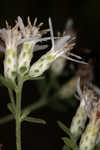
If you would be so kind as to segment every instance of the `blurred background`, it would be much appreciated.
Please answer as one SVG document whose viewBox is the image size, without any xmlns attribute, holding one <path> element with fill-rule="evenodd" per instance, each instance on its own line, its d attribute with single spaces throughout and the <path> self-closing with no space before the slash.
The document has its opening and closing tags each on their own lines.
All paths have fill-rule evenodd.
<svg viewBox="0 0 100 150">
<path fill-rule="evenodd" d="M 100 86 L 100 82 L 99 78 L 100 74 L 99 70 L 100 66 L 100 52 L 99 48 L 100 42 L 100 0 L 64 0 L 60 1 L 56 0 L 51 1 L 45 0 L 41 1 L 37 0 L 0 0 L 0 28 L 5 27 L 5 20 L 9 21 L 9 24 L 13 26 L 17 17 L 17 16 L 21 16 L 26 24 L 26 19 L 29 15 L 32 22 L 33 22 L 35 17 L 39 18 L 38 19 L 38 25 L 40 22 L 44 22 L 44 28 L 48 28 L 48 17 L 51 17 L 55 35 L 58 31 L 63 32 L 65 28 L 67 20 L 70 18 L 72 18 L 74 22 L 74 29 L 77 34 L 77 42 L 75 52 L 83 57 L 85 61 L 90 63 L 90 67 L 80 69 L 82 66 L 72 62 L 67 62 L 62 74 L 58 76 L 52 76 L 52 71 L 47 72 L 45 73 L 46 77 L 46 81 L 30 81 L 25 84 L 23 91 L 23 98 L 22 103 L 23 107 L 27 106 L 27 105 L 37 101 L 37 99 L 40 99 L 41 95 L 45 94 L 45 89 L 49 87 L 49 92 L 47 95 L 47 99 L 49 99 L 50 104 L 38 110 L 34 113 L 32 113 L 32 116 L 42 118 L 47 121 L 47 125 L 45 126 L 40 125 L 36 124 L 22 123 L 22 146 L 23 150 L 32 149 L 37 150 L 41 149 L 46 150 L 60 150 L 62 146 L 63 142 L 61 141 L 60 137 L 64 136 L 63 132 L 59 128 L 57 125 L 57 120 L 63 121 L 69 127 L 72 117 L 74 114 L 79 102 L 74 98 L 74 92 L 70 97 L 66 98 L 66 95 L 62 98 L 58 96 L 58 97 L 54 98 L 54 102 L 50 102 L 50 99 L 53 99 L 56 90 L 61 90 L 58 86 L 63 87 L 67 82 L 71 81 L 72 84 L 66 88 L 73 89 L 74 85 L 78 75 L 86 73 L 85 79 L 91 79 L 96 85 Z M 6 124 L 0 126 L 0 144 L 2 144 L 5 150 L 7 149 L 9 150 L 16 149 L 15 138 L 15 122 L 13 121 Z M 9 112 L 6 107 L 6 104 L 9 103 L 8 92 L 5 87 L 0 87 L 0 117 L 7 115 Z M 1 56 L 0 62 L 2 66 L 2 61 L 4 56 Z M 57 98 L 64 99 L 58 103 Z M 38 55 L 36 53 L 36 58 Z M 90 70 L 88 74 L 87 72 Z M 51 80 L 53 83 L 51 84 Z"/>
</svg>

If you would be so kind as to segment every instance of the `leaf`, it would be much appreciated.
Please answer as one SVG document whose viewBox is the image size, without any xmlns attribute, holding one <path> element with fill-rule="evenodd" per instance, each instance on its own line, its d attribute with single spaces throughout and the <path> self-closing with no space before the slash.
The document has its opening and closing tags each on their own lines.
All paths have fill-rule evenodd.
<svg viewBox="0 0 100 150">
<path fill-rule="evenodd" d="M 24 118 L 24 122 L 25 121 L 33 123 L 44 124 L 46 124 L 46 121 L 41 119 L 29 117 Z"/>
<path fill-rule="evenodd" d="M 11 113 L 15 114 L 15 106 L 11 103 L 10 102 L 7 106 Z"/>
<path fill-rule="evenodd" d="M 67 137 L 63 137 L 62 139 L 64 142 L 68 147 L 69 148 L 71 148 L 73 150 L 79 150 L 78 146 L 69 139 Z"/>
<path fill-rule="evenodd" d="M 63 150 L 70 150 L 67 145 L 64 145 L 62 149 Z"/>
<path fill-rule="evenodd" d="M 65 145 L 67 145 L 69 148 L 74 149 L 74 145 L 71 140 L 66 137 L 63 137 L 62 140 L 64 141 Z"/>
<path fill-rule="evenodd" d="M 69 136 L 74 143 L 75 143 L 76 140 L 75 139 L 68 128 L 67 128 L 65 124 L 64 124 L 60 121 L 57 122 L 60 128 L 68 135 L 69 135 Z"/>
<path fill-rule="evenodd" d="M 13 89 L 17 88 L 16 87 L 15 81 L 14 83 L 11 79 L 8 79 L 4 78 L 1 74 L 0 76 L 0 80 L 2 84 L 8 88 Z"/>
<path fill-rule="evenodd" d="M 37 77 L 33 77 L 28 75 L 26 76 L 24 76 L 24 81 L 31 80 L 41 80 L 45 78 L 44 76 Z"/>
</svg>

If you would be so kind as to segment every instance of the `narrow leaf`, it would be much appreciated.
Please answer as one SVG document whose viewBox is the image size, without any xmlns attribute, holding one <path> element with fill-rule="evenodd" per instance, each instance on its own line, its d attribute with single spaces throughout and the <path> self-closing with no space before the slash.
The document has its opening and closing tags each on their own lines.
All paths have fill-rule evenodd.
<svg viewBox="0 0 100 150">
<path fill-rule="evenodd" d="M 11 113 L 15 114 L 15 106 L 11 103 L 10 102 L 7 106 Z"/>
<path fill-rule="evenodd" d="M 29 76 L 25 76 L 24 79 L 24 81 L 31 80 L 43 80 L 45 77 L 44 76 L 36 77 Z"/>
<path fill-rule="evenodd" d="M 78 146 L 69 139 L 67 137 L 63 137 L 62 139 L 67 146 L 73 150 L 79 150 Z"/>
<path fill-rule="evenodd" d="M 12 80 L 4 78 L 1 74 L 0 76 L 0 80 L 2 84 L 8 88 L 15 89 L 16 87 L 16 85 Z"/>
<path fill-rule="evenodd" d="M 47 124 L 45 123 L 47 122 L 41 119 L 29 117 L 25 117 L 27 118 L 24 118 L 24 122 L 25 121 L 33 123 L 43 124 Z"/>
<path fill-rule="evenodd" d="M 67 145 L 64 145 L 62 149 L 63 150 L 70 150 Z"/>
<path fill-rule="evenodd" d="M 57 122 L 59 126 L 71 139 L 75 144 L 75 139 L 68 128 L 67 127 L 67 126 L 60 121 Z"/>
<path fill-rule="evenodd" d="M 74 145 L 71 140 L 66 137 L 63 137 L 62 139 L 64 142 L 66 146 L 67 144 L 68 148 L 70 148 L 74 150 Z"/>
</svg>

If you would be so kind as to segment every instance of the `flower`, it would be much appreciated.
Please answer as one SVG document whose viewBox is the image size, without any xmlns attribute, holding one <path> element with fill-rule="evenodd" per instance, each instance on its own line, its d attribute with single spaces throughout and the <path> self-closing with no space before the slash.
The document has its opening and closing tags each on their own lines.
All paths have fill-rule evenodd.
<svg viewBox="0 0 100 150">
<path fill-rule="evenodd" d="M 42 23 L 37 26 L 36 25 L 36 18 L 33 25 L 31 23 L 29 17 L 28 18 L 28 25 L 26 26 L 24 26 L 24 24 L 21 18 L 22 17 L 18 17 L 18 19 L 17 23 L 20 30 L 21 36 L 24 42 L 22 46 L 22 48 L 19 56 L 18 63 L 18 72 L 19 74 L 23 74 L 23 75 L 29 71 L 31 59 L 32 59 L 33 55 L 34 48 L 37 42 L 41 41 L 42 39 L 41 40 L 42 35 L 48 32 L 48 30 L 39 31 L 41 26 L 42 26 Z"/>
<path fill-rule="evenodd" d="M 97 140 L 100 135 L 99 136 L 100 126 L 100 95 L 99 97 L 100 93 L 100 91 L 99 93 L 97 87 L 93 85 L 93 87 L 91 83 L 87 83 L 90 89 L 89 88 L 88 92 L 89 90 L 88 97 L 86 95 L 85 102 L 85 106 L 84 104 L 85 108 L 84 106 L 87 115 L 89 119 L 89 122 L 81 138 L 80 143 L 80 150 L 85 150 L 83 149 L 89 150 L 93 150 L 97 142 L 98 143 L 100 139 L 99 137 L 99 140 Z M 89 96 L 89 100 L 88 98 Z"/>
<path fill-rule="evenodd" d="M 20 43 L 21 37 L 21 35 L 18 30 L 18 25 L 16 24 L 12 29 L 8 24 L 7 22 L 6 25 L 7 23 L 7 28 L 4 28 L 0 30 L 0 37 L 5 43 L 6 48 L 5 49 L 5 53 L 4 68 L 4 73 L 5 77 L 10 79 L 14 80 L 16 76 L 17 64 L 17 47 Z"/>
<path fill-rule="evenodd" d="M 93 104 L 92 106 L 90 118 L 90 120 L 85 131 L 84 132 L 84 133 L 81 138 L 80 145 L 80 150 L 85 150 L 83 149 L 89 150 L 93 150 L 96 144 L 97 139 L 99 135 L 98 132 L 99 134 L 100 128 L 100 96 L 95 104 L 97 104 L 93 106 Z M 92 104 L 94 103 L 90 103 Z"/>
<path fill-rule="evenodd" d="M 93 100 L 94 96 L 93 90 L 90 90 L 87 85 L 84 85 L 83 90 L 83 91 L 81 90 L 80 85 L 80 78 L 78 78 L 77 83 L 77 92 L 79 96 L 78 99 L 80 100 L 80 104 L 74 117 L 73 117 L 70 129 L 71 133 L 75 136 L 76 139 L 78 139 L 82 133 L 85 127 L 85 124 L 88 118 L 88 112 L 87 114 L 88 109 L 90 109 L 91 100 Z"/>
<path fill-rule="evenodd" d="M 57 58 L 62 57 L 66 58 L 73 61 L 81 63 L 86 64 L 85 62 L 81 61 L 80 60 L 82 58 L 70 52 L 73 47 L 74 47 L 75 43 L 75 35 L 69 34 L 62 37 L 55 38 L 53 34 L 53 30 L 52 26 L 51 19 L 49 19 L 49 23 L 51 35 L 51 37 L 44 37 L 44 38 L 41 36 L 48 32 L 48 29 L 40 31 L 40 26 L 41 28 L 42 23 L 37 26 L 36 27 L 36 23 L 37 19 L 36 18 L 33 25 L 32 25 L 28 16 L 28 25 L 26 26 L 24 26 L 24 24 L 21 18 L 22 17 L 18 17 L 17 22 L 16 20 L 16 24 L 12 29 L 6 22 L 7 26 L 7 29 L 4 28 L 0 30 L 0 35 L 1 39 L 5 42 L 6 47 L 4 65 L 4 74 L 6 78 L 11 78 L 9 79 L 15 80 L 16 76 L 16 74 L 24 75 L 28 72 L 30 76 L 36 77 L 42 75 L 50 66 Z M 44 55 L 36 62 L 30 67 L 30 63 L 33 56 L 34 47 L 35 47 L 37 42 L 46 41 L 48 40 L 51 40 L 52 42 L 52 46 L 51 50 Z M 73 56 L 79 59 L 79 60 L 74 59 L 73 59 L 69 56 Z M 18 46 L 22 46 L 20 52 Z"/>
<path fill-rule="evenodd" d="M 72 53 L 69 52 L 73 49 L 73 48 L 75 44 L 75 36 L 73 35 L 67 35 L 63 37 L 61 37 L 55 40 L 57 41 L 54 41 L 53 31 L 52 26 L 51 19 L 49 19 L 49 23 L 51 35 L 52 46 L 51 50 L 44 55 L 36 62 L 31 66 L 29 73 L 30 76 L 36 77 L 41 75 L 49 68 L 53 61 L 54 62 L 57 58 L 62 57 L 66 57 L 66 58 L 74 61 L 83 63 L 86 64 L 82 61 L 78 61 L 73 59 L 68 56 L 71 55 L 72 55 Z M 79 59 L 81 58 L 77 56 L 73 54 L 75 56 L 76 57 L 80 58 Z"/>
<path fill-rule="evenodd" d="M 16 49 L 19 44 L 20 44 L 21 36 L 20 32 L 18 30 L 18 24 L 17 24 L 12 28 L 9 26 L 7 22 L 6 21 L 6 26 L 7 28 L 0 29 L 0 37 L 5 43 L 7 51 L 8 50 L 12 48 L 14 51 L 15 47 Z"/>
</svg>

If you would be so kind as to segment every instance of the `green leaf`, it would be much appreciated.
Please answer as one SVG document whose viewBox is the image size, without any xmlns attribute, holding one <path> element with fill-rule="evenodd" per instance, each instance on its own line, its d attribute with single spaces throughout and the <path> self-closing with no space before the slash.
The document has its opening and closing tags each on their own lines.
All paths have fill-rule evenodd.
<svg viewBox="0 0 100 150">
<path fill-rule="evenodd" d="M 31 80 L 42 80 L 46 77 L 42 76 L 38 77 L 34 77 L 27 75 L 28 76 L 24 76 L 24 81 Z"/>
<path fill-rule="evenodd" d="M 10 79 L 8 79 L 4 78 L 1 74 L 0 76 L 0 80 L 2 84 L 8 88 L 13 89 L 17 88 L 16 87 L 16 86 L 15 82 Z"/>
<path fill-rule="evenodd" d="M 11 113 L 15 114 L 15 106 L 11 103 L 10 102 L 7 106 Z"/>
<path fill-rule="evenodd" d="M 79 150 L 78 146 L 74 143 L 73 144 L 72 140 L 68 139 L 67 137 L 63 137 L 62 139 L 64 142 L 66 146 L 67 144 L 67 147 L 72 149 L 73 150 Z"/>
<path fill-rule="evenodd" d="M 67 145 L 64 145 L 62 149 L 63 150 L 70 150 Z"/>
<path fill-rule="evenodd" d="M 59 126 L 71 139 L 75 144 L 76 139 L 75 141 L 75 139 L 70 131 L 65 124 L 64 124 L 60 121 L 57 122 Z"/>
<path fill-rule="evenodd" d="M 24 118 L 24 122 L 25 121 L 33 123 L 43 124 L 47 124 L 45 123 L 47 122 L 41 119 L 29 117 L 25 117 L 27 118 Z"/>
</svg>

